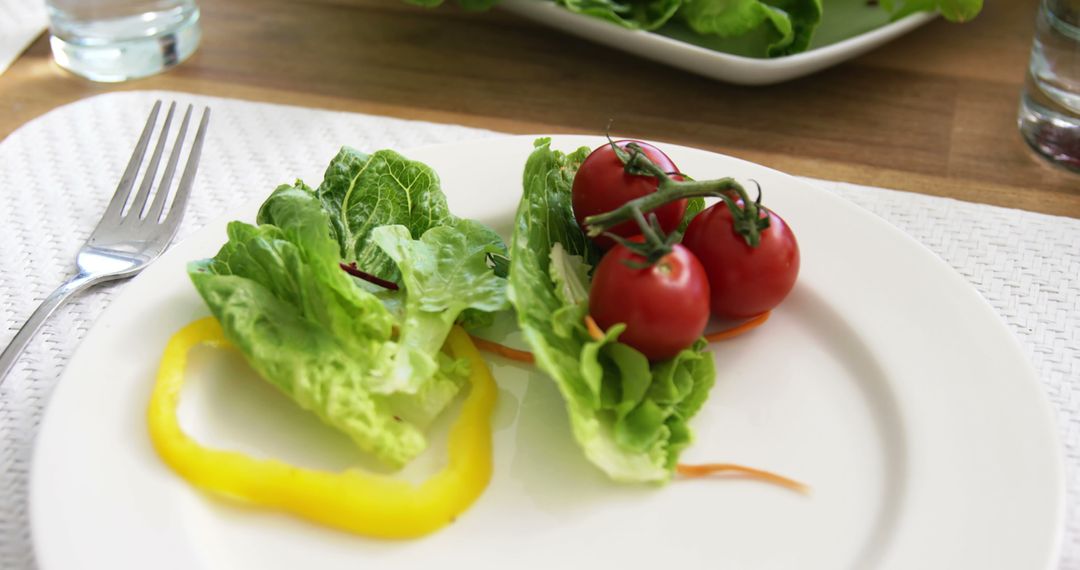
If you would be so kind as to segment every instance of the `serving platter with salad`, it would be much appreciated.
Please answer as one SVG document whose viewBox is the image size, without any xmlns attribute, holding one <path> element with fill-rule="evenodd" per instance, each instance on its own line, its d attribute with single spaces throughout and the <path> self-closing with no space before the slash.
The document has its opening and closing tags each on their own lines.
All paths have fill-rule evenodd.
<svg viewBox="0 0 1080 570">
<path fill-rule="evenodd" d="M 35 545 L 42 568 L 289 568 L 297 565 L 342 568 L 374 562 L 386 568 L 584 565 L 650 567 L 660 564 L 769 568 L 914 567 L 1049 568 L 1058 541 L 1062 484 L 1053 427 L 1033 374 L 1014 341 L 980 297 L 940 260 L 884 222 L 799 180 L 753 164 L 693 149 L 590 137 L 522 137 L 397 152 L 341 150 L 320 184 L 290 183 L 203 229 L 138 277 L 105 314 L 74 356 L 46 414 L 35 457 L 31 500 Z M 743 334 L 711 344 L 701 334 L 733 327 Z M 619 182 L 645 186 L 606 203 Z"/>
<path fill-rule="evenodd" d="M 764 57 L 767 44 L 758 34 L 748 38 L 725 39 L 697 34 L 684 25 L 673 24 L 651 31 L 623 27 L 604 20 L 567 10 L 557 4 L 543 0 L 503 0 L 501 5 L 504 9 L 552 28 L 641 57 L 717 80 L 742 85 L 770 85 L 810 75 L 859 56 L 907 34 L 938 18 L 934 12 L 918 12 L 894 20 L 884 11 L 861 0 L 833 0 L 829 2 L 821 21 L 805 51 L 779 57 Z"/>
<path fill-rule="evenodd" d="M 527 18 L 571 34 L 643 57 L 722 81 L 750 85 L 768 85 L 807 75 L 860 55 L 924 25 L 940 15 L 949 22 L 960 23 L 974 19 L 981 10 L 983 0 L 653 0 L 646 2 L 631 0 L 457 0 L 467 10 L 484 10 L 496 5 Z M 417 5 L 438 6 L 445 0 L 407 0 Z"/>
</svg>

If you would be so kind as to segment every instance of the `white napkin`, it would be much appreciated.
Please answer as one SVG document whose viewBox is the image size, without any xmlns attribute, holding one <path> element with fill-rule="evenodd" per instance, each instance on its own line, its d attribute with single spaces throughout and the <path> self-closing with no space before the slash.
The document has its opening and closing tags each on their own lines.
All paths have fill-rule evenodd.
<svg viewBox="0 0 1080 570">
<path fill-rule="evenodd" d="M 0 0 L 0 74 L 2 74 L 47 27 L 48 21 L 45 6 L 43 0 Z"/>
</svg>

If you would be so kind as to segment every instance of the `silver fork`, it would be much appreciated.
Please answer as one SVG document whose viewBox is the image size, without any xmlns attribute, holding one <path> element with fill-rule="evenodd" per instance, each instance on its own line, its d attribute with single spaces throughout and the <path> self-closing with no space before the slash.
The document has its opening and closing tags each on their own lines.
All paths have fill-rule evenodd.
<svg viewBox="0 0 1080 570">
<path fill-rule="evenodd" d="M 176 107 L 175 102 L 170 105 L 156 145 L 141 183 L 134 193 L 136 179 L 161 108 L 161 101 L 156 101 L 115 193 L 96 227 L 76 256 L 77 274 L 59 287 L 42 302 L 0 355 L 0 384 L 4 380 L 26 346 L 48 317 L 72 295 L 94 285 L 107 281 L 132 277 L 161 255 L 176 234 L 191 192 L 210 115 L 209 107 L 204 110 L 177 189 L 166 212 L 169 190 L 192 114 L 192 105 L 188 106 L 159 186 L 153 193 L 153 200 L 147 205 L 166 143 Z"/>
</svg>

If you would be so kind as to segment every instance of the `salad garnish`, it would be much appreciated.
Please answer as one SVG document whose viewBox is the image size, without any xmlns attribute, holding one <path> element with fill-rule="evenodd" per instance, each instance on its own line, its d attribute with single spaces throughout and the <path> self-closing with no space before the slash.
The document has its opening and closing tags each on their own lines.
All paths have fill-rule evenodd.
<svg viewBox="0 0 1080 570">
<path fill-rule="evenodd" d="M 699 478 L 719 474 L 732 475 L 746 477 L 778 485 L 792 490 L 802 494 L 808 494 L 810 490 L 808 486 L 800 482 L 777 474 L 772 472 L 730 463 L 710 463 L 706 464 L 678 464 L 675 471 L 681 476 L 689 478 Z"/>
<path fill-rule="evenodd" d="M 756 198 L 752 200 L 743 186 L 731 177 L 709 180 L 686 180 L 684 175 L 673 176 L 668 172 L 669 158 L 658 165 L 637 141 L 608 142 L 627 177 L 649 178 L 656 181 L 655 191 L 627 201 L 606 213 L 587 216 L 579 220 L 587 235 L 596 239 L 611 229 L 635 220 L 649 247 L 643 254 L 660 256 L 678 239 L 662 239 L 655 235 L 660 229 L 655 221 L 645 222 L 644 214 L 692 199 L 716 198 L 719 202 L 685 218 L 685 231 L 674 234 L 703 266 L 709 286 L 709 310 L 718 318 L 732 320 L 751 318 L 771 310 L 784 300 L 794 286 L 799 271 L 800 257 L 796 238 L 790 227 L 777 213 L 762 204 L 762 188 L 758 184 Z M 585 189 L 584 191 L 620 193 L 609 189 Z"/>
<path fill-rule="evenodd" d="M 183 432 L 176 413 L 190 349 L 203 344 L 236 351 L 217 319 L 205 318 L 189 325 L 174 335 L 165 349 L 148 410 L 150 438 L 160 458 L 194 486 L 218 496 L 291 513 L 328 526 L 368 536 L 399 539 L 423 536 L 452 522 L 482 494 L 492 475 L 491 418 L 498 388 L 465 331 L 457 327 L 449 334 L 446 346 L 452 356 L 469 363 L 469 391 L 450 431 L 447 445 L 449 460 L 445 467 L 418 486 L 389 476 L 352 469 L 337 473 L 301 468 L 271 459 L 257 459 L 238 452 L 209 449 Z"/>
<path fill-rule="evenodd" d="M 619 323 L 604 331 L 586 325 L 590 299 L 579 292 L 589 291 L 588 274 L 600 258 L 600 251 L 581 230 L 572 210 L 572 188 L 575 174 L 590 153 L 585 147 L 567 155 L 551 148 L 549 139 L 540 139 L 526 163 L 522 198 L 515 218 L 508 295 L 516 311 L 518 324 L 539 368 L 553 378 L 565 400 L 573 434 L 588 459 L 615 480 L 627 482 L 666 482 L 671 478 L 680 453 L 692 440 L 688 422 L 702 406 L 715 379 L 714 363 L 703 339 L 667 360 L 650 363 L 644 354 L 617 340 L 626 328 Z"/>
</svg>

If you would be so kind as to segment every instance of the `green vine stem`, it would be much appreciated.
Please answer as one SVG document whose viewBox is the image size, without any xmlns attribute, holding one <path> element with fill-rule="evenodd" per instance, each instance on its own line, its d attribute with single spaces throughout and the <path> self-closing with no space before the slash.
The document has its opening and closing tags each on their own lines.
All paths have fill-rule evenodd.
<svg viewBox="0 0 1080 570">
<path fill-rule="evenodd" d="M 756 247 L 760 242 L 761 232 L 769 226 L 769 217 L 760 215 L 767 210 L 761 204 L 761 194 L 759 185 L 757 200 L 751 200 L 744 187 L 731 177 L 712 180 L 677 180 L 652 162 L 635 142 L 627 144 L 625 150 L 610 142 L 616 154 L 624 164 L 625 171 L 631 175 L 655 177 L 659 181 L 657 191 L 628 202 L 611 211 L 587 217 L 584 221 L 590 237 L 599 236 L 617 224 L 630 220 L 637 220 L 644 234 L 648 228 L 648 224 L 642 224 L 642 212 L 649 212 L 670 202 L 695 197 L 715 197 L 724 201 L 732 215 L 734 228 L 745 240 L 750 247 Z"/>
<path fill-rule="evenodd" d="M 634 209 L 632 213 L 635 221 L 642 231 L 642 241 L 633 240 L 611 233 L 603 234 L 645 259 L 643 263 L 631 260 L 623 260 L 624 264 L 633 269 L 644 269 L 652 266 L 659 262 L 662 258 L 673 251 L 673 246 L 681 240 L 683 234 L 676 232 L 666 235 L 661 227 L 655 214 L 649 214 L 648 218 L 638 209 Z"/>
</svg>

